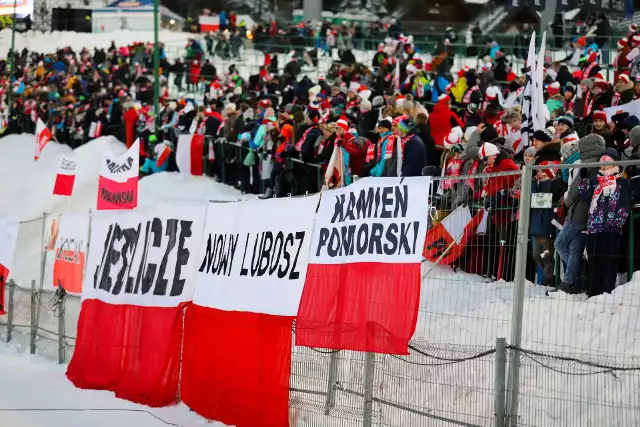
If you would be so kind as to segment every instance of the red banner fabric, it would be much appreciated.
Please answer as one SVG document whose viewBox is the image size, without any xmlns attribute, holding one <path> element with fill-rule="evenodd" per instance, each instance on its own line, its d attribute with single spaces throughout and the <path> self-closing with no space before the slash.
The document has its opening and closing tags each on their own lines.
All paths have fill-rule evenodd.
<svg viewBox="0 0 640 427">
<path fill-rule="evenodd" d="M 175 307 L 147 307 L 128 305 L 112 305 L 99 300 L 90 299 L 83 301 L 78 324 L 78 334 L 74 354 L 67 371 L 67 377 L 77 388 L 107 390 L 114 391 L 117 397 L 153 407 L 167 406 L 176 402 L 180 367 L 180 353 L 183 328 L 183 305 Z"/>
<path fill-rule="evenodd" d="M 6 314 L 5 299 L 5 288 L 7 279 L 9 274 L 9 270 L 0 263 L 0 315 Z"/>
<path fill-rule="evenodd" d="M 415 330 L 418 313 L 420 294 L 420 264 L 353 263 L 341 265 L 309 264 L 305 286 L 296 323 L 296 345 L 304 346 L 394 354 L 408 354 L 408 343 Z"/>
<path fill-rule="evenodd" d="M 204 417 L 239 427 L 288 427 L 288 403 L 291 365 L 292 327 L 293 317 L 234 311 L 225 311 L 193 304 L 188 307 L 186 316 L 181 387 L 181 396 L 184 403 Z"/>
<path fill-rule="evenodd" d="M 98 193 L 97 210 L 106 210 L 133 209 L 137 207 L 138 185 L 138 177 L 136 176 L 129 179 L 124 182 L 116 182 L 102 176 L 100 176 L 99 181 Z"/>
</svg>

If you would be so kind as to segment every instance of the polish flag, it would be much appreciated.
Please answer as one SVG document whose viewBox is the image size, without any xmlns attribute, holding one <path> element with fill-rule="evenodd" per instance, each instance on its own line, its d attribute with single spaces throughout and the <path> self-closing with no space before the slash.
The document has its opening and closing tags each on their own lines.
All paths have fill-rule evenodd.
<svg viewBox="0 0 640 427">
<path fill-rule="evenodd" d="M 53 190 L 53 194 L 57 195 L 68 196 L 72 195 L 75 180 L 76 170 L 76 165 L 75 161 L 64 156 L 61 158 L 61 164 L 59 168 Z"/>
<path fill-rule="evenodd" d="M 207 418 L 238 427 L 289 427 L 288 409 L 291 369 L 292 323 L 297 312 L 305 281 L 315 212 L 320 195 L 307 197 L 217 204 L 209 204 L 193 303 L 186 309 L 183 363 L 180 391 L 183 402 L 197 413 Z M 255 221 L 255 213 L 260 211 L 260 221 Z M 203 339 L 205 335 L 216 339 Z"/>
<path fill-rule="evenodd" d="M 0 217 L 0 301 L 0 315 L 6 314 L 5 299 L 5 288 L 11 268 L 14 256 L 14 253 L 18 235 L 19 227 L 18 219 L 6 217 Z"/>
<path fill-rule="evenodd" d="M 105 148 L 101 165 L 101 171 L 98 188 L 97 210 L 132 209 L 137 207 L 140 141 L 137 138 L 133 145 L 122 155 L 114 155 L 109 149 Z"/>
<path fill-rule="evenodd" d="M 168 160 L 172 150 L 169 145 L 163 142 L 164 143 L 157 144 L 154 149 L 156 154 L 156 165 L 158 168 L 162 168 Z"/>
<path fill-rule="evenodd" d="M 88 136 L 91 138 L 97 138 L 101 136 L 102 135 L 103 125 L 101 121 L 96 121 L 98 122 L 92 122 L 90 125 Z"/>
<path fill-rule="evenodd" d="M 90 246 L 74 353 L 67 370 L 67 377 L 77 388 L 113 391 L 117 397 L 153 407 L 173 405 L 177 402 L 183 331 L 184 309 L 192 299 L 198 261 L 196 255 L 200 247 L 206 203 L 173 204 L 159 203 L 151 207 L 136 210 L 96 212 L 92 217 Z"/>
<path fill-rule="evenodd" d="M 34 160 L 38 160 L 42 152 L 47 145 L 53 138 L 51 131 L 47 128 L 44 122 L 38 117 L 36 128 L 35 137 L 35 143 Z"/>
<path fill-rule="evenodd" d="M 479 210 L 473 217 L 468 206 L 460 206 L 427 233 L 424 245 L 423 256 L 431 262 L 444 265 L 449 265 L 458 259 L 462 254 L 469 239 L 480 232 L 480 228 L 484 226 L 486 232 L 486 211 L 483 209 Z"/>
<path fill-rule="evenodd" d="M 178 137 L 176 156 L 176 163 L 180 172 L 193 175 L 199 176 L 203 175 L 204 149 L 204 136 L 200 134 L 197 133 L 193 134 L 183 134 Z"/>
<path fill-rule="evenodd" d="M 425 214 L 428 210 L 428 202 L 432 181 L 430 177 L 389 178 L 364 178 L 347 187 L 324 192 L 316 216 L 308 272 L 296 322 L 296 345 L 393 354 L 408 354 L 408 343 L 415 331 L 420 297 L 422 249 L 426 232 Z"/>
</svg>

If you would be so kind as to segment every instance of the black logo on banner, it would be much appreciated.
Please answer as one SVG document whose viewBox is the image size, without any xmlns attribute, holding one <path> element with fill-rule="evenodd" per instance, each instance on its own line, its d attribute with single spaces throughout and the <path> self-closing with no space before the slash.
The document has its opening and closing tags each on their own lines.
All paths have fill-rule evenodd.
<svg viewBox="0 0 640 427">
<path fill-rule="evenodd" d="M 131 170 L 134 160 L 132 157 L 128 157 L 123 164 L 119 164 L 106 158 L 106 163 L 109 170 L 112 174 L 117 174 L 125 172 Z"/>
<path fill-rule="evenodd" d="M 105 188 L 101 188 L 100 197 L 101 195 L 102 200 L 116 205 L 129 205 L 135 202 L 134 194 L 134 190 L 130 190 L 121 192 L 111 192 Z"/>
<path fill-rule="evenodd" d="M 349 224 L 320 228 L 316 257 L 320 255 L 324 250 L 329 257 L 371 254 L 376 255 L 395 255 L 404 254 L 411 255 L 416 253 L 417 238 L 420 227 L 420 221 L 388 221 L 395 219 L 406 218 L 409 202 L 407 185 L 395 186 L 362 189 L 358 194 L 353 192 L 336 196 L 333 215 L 331 219 L 331 224 L 368 219 L 384 219 L 385 221 Z"/>
<path fill-rule="evenodd" d="M 186 279 L 181 279 L 182 268 L 188 263 L 190 255 L 189 249 L 184 246 L 188 238 L 192 237 L 192 221 L 169 219 L 163 222 L 159 217 L 152 220 L 138 224 L 137 227 L 123 229 L 118 223 L 110 225 L 104 244 L 104 250 L 101 262 L 94 272 L 94 287 L 118 296 L 122 292 L 136 294 L 148 294 L 153 287 L 153 295 L 167 295 L 167 291 L 170 287 L 169 296 L 177 296 L 182 294 Z M 149 262 L 149 251 L 150 247 L 162 249 L 163 255 L 160 264 Z M 176 262 L 172 265 L 168 265 L 169 257 L 175 253 Z M 138 253 L 142 254 L 140 260 L 136 265 L 132 264 Z M 111 269 L 120 263 L 120 269 L 116 272 Z"/>
<path fill-rule="evenodd" d="M 299 279 L 300 274 L 296 267 L 305 236 L 305 232 L 301 231 L 293 233 L 287 233 L 266 231 L 261 233 L 247 234 L 245 239 L 245 246 L 240 269 L 240 276 L 260 277 L 266 275 L 276 275 L 281 279 L 287 277 L 289 281 Z M 230 276 L 240 235 L 236 234 L 209 234 L 205 256 L 198 271 L 209 274 Z M 248 260 L 247 251 L 252 245 L 253 249 Z"/>
</svg>

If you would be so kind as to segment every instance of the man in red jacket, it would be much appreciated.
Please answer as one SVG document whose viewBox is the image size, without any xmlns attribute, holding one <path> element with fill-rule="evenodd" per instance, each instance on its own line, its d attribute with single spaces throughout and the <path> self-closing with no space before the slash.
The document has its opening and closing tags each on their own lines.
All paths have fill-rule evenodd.
<svg viewBox="0 0 640 427">
<path fill-rule="evenodd" d="M 450 133 L 452 128 L 458 126 L 464 128 L 464 125 L 457 115 L 451 110 L 451 98 L 447 95 L 441 95 L 437 103 L 434 107 L 433 111 L 429 117 L 429 129 L 437 150 L 444 151 L 444 140 Z"/>
</svg>

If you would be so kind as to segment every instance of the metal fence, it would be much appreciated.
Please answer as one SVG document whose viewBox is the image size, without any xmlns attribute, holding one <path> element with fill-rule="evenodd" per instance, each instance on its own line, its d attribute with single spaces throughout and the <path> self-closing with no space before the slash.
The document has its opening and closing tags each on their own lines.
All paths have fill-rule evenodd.
<svg viewBox="0 0 640 427">
<path fill-rule="evenodd" d="M 618 178 L 627 195 L 629 218 L 619 239 L 621 248 L 607 253 L 594 253 L 589 239 L 580 279 L 591 269 L 619 265 L 615 290 L 588 298 L 583 294 L 553 293 L 555 284 L 565 277 L 565 267 L 552 247 L 557 232 L 550 233 L 548 247 L 541 244 L 533 231 L 541 209 L 558 209 L 555 198 L 550 205 L 541 205 L 536 194 L 547 177 L 559 180 L 564 168 L 581 182 L 588 182 L 604 164 L 527 166 L 518 171 L 490 174 L 434 177 L 428 221 L 431 229 L 446 226 L 451 239 L 426 241 L 431 261 L 423 261 L 421 299 L 417 326 L 407 356 L 370 354 L 293 346 L 290 403 L 290 426 L 516 426 L 627 426 L 640 424 L 640 329 L 637 325 L 640 314 L 640 282 L 629 279 L 636 240 L 633 224 L 636 198 L 634 168 L 640 167 L 640 161 L 617 162 L 621 174 Z M 44 287 L 42 239 L 45 234 L 44 218 L 21 224 L 13 277 L 19 283 L 7 286 L 8 316 L 0 317 L 0 337 L 20 350 L 42 353 L 61 362 L 70 360 L 80 303 L 75 297 L 57 295 Z M 463 227 L 484 210 L 489 212 L 487 222 L 479 221 L 471 229 Z M 536 265 L 534 254 L 539 255 L 543 266 L 553 265 L 552 273 Z"/>
</svg>

